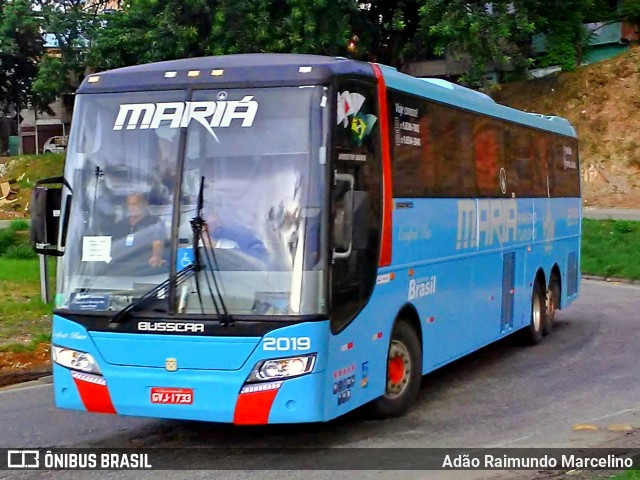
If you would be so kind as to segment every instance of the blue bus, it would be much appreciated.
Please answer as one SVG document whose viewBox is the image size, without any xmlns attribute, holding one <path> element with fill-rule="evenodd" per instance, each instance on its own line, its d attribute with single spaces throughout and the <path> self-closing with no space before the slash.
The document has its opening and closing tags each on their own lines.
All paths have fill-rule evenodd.
<svg viewBox="0 0 640 480">
<path fill-rule="evenodd" d="M 579 294 L 581 207 L 576 130 L 563 118 L 527 113 L 499 105 L 486 95 L 437 79 L 417 79 L 386 66 L 318 55 L 253 54 L 178 60 L 125 68 L 89 75 L 78 90 L 63 177 L 41 180 L 34 190 L 32 204 L 32 241 L 38 253 L 59 256 L 52 336 L 53 385 L 57 407 L 92 412 L 244 424 L 325 422 L 365 404 L 379 416 L 399 416 L 416 400 L 422 375 L 515 332 L 532 345 L 552 331 L 555 310 L 568 306 Z"/>
</svg>

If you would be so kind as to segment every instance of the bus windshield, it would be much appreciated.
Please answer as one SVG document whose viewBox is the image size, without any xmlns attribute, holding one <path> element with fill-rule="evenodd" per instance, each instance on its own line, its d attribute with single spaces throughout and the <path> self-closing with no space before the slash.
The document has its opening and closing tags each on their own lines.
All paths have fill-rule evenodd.
<svg viewBox="0 0 640 480">
<path fill-rule="evenodd" d="M 196 241 L 204 258 L 212 260 L 196 277 L 176 287 L 175 295 L 162 291 L 151 305 L 152 311 L 192 314 L 217 314 L 216 300 L 220 295 L 230 315 L 291 315 L 324 313 L 324 258 L 321 248 L 321 229 L 324 207 L 326 132 L 326 89 L 320 86 L 240 89 L 180 91 L 117 93 L 82 95 L 77 98 L 64 175 L 74 190 L 67 242 L 67 254 L 59 262 L 57 308 L 86 312 L 119 310 L 193 261 L 193 237 L 190 221 L 197 213 L 196 206 L 201 180 L 204 176 L 203 215 L 207 228 L 204 236 Z"/>
</svg>

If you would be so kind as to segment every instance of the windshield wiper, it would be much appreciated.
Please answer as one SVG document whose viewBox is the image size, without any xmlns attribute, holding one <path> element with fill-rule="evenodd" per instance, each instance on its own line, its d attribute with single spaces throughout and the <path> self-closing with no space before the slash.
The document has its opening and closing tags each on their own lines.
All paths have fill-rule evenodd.
<svg viewBox="0 0 640 480">
<path fill-rule="evenodd" d="M 196 216 L 191 220 L 191 224 L 193 235 L 195 278 L 196 289 L 202 312 L 204 315 L 204 310 L 198 276 L 197 272 L 203 271 L 210 295 L 217 315 L 222 325 L 227 325 L 234 322 L 226 307 L 221 290 L 214 272 L 220 271 L 212 248 L 208 249 L 209 239 L 209 234 L 207 225 L 203 218 L 204 190 L 204 185 L 205 177 L 202 175 L 197 202 Z M 202 262 L 199 248 L 200 240 L 202 242 L 208 269 L 211 271 L 211 275 L 213 282 L 211 282 Z M 209 254 L 210 249 L 213 260 L 212 261 Z M 207 242 L 204 236 L 205 232 L 207 237 Z M 214 295 L 212 284 L 216 294 Z"/>
<path fill-rule="evenodd" d="M 170 287 L 174 281 L 176 286 L 177 286 L 195 274 L 196 270 L 194 265 L 188 265 L 177 272 L 174 277 L 169 277 L 168 279 L 154 287 L 139 298 L 125 307 L 114 315 L 110 322 L 113 323 L 120 323 L 126 321 L 131 313 L 145 305 L 160 293 Z"/>
</svg>

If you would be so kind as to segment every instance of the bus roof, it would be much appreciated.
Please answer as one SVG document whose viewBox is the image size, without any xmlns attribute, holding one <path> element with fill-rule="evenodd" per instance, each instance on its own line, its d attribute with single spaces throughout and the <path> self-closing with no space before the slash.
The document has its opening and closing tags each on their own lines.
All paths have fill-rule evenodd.
<svg viewBox="0 0 640 480">
<path fill-rule="evenodd" d="M 181 59 L 126 67 L 99 73 L 87 77 L 80 87 L 77 93 L 90 93 L 182 89 L 191 87 L 204 88 L 237 87 L 250 86 L 305 85 L 327 83 L 333 76 L 346 74 L 373 77 L 373 71 L 370 64 L 338 57 L 297 54 L 237 54 L 235 55 L 217 56 Z M 99 79 L 91 83 L 91 77 Z"/>
<path fill-rule="evenodd" d="M 238 54 L 232 55 L 191 58 L 153 63 L 121 68 L 87 76 L 77 93 L 98 93 L 185 89 L 192 87 L 199 88 L 214 88 L 311 85 L 329 82 L 335 75 L 375 76 L 369 63 L 338 57 L 298 54 Z M 576 133 L 570 122 L 560 117 L 528 113 L 498 104 L 485 94 L 436 78 L 421 79 L 399 72 L 393 67 L 380 65 L 387 87 L 402 91 L 453 106 L 564 135 L 576 137 Z"/>
</svg>

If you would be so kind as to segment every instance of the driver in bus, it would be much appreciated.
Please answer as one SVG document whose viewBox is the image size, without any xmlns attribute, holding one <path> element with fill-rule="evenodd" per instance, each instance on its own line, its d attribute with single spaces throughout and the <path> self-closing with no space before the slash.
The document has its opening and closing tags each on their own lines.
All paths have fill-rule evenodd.
<svg viewBox="0 0 640 480">
<path fill-rule="evenodd" d="M 167 263 L 164 257 L 164 245 L 166 237 L 165 227 L 162 221 L 148 212 L 148 202 L 144 195 L 140 193 L 129 194 L 126 200 L 128 215 L 112 227 L 112 236 L 117 246 L 114 256 L 116 260 L 125 261 L 131 261 L 137 267 L 143 267 L 157 269 Z"/>
</svg>

